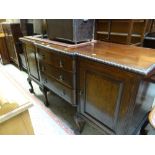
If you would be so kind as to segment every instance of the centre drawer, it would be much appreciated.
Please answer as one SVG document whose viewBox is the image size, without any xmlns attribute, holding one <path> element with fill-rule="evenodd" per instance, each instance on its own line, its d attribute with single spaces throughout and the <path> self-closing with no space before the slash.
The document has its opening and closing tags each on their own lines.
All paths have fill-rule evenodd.
<svg viewBox="0 0 155 155">
<path fill-rule="evenodd" d="M 49 50 L 51 49 L 46 49 L 38 48 L 39 59 L 48 63 L 49 64 L 50 64 L 58 68 L 61 68 L 65 70 L 70 71 L 72 72 L 73 70 L 73 60 L 72 56 L 70 56 L 63 54 L 56 52 L 58 51 Z"/>
<path fill-rule="evenodd" d="M 63 85 L 54 79 L 52 78 L 48 75 L 44 73 L 40 73 L 42 74 L 42 81 L 44 85 L 55 93 L 59 96 L 61 97 L 68 102 L 74 105 L 75 103 L 76 105 L 75 98 L 75 90 L 69 88 Z"/>
</svg>

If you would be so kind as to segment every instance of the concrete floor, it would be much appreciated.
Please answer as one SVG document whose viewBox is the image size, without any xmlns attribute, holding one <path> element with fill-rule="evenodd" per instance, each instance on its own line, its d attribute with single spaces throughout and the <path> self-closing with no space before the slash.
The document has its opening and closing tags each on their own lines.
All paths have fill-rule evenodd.
<svg viewBox="0 0 155 155">
<path fill-rule="evenodd" d="M 77 129 L 76 128 L 76 125 L 74 121 L 74 116 L 76 112 L 76 108 L 71 106 L 71 105 L 53 93 L 51 92 L 49 92 L 48 95 L 49 102 L 50 104 L 49 109 L 61 120 L 68 126 L 73 130 Z M 23 86 L 26 88 L 24 89 L 28 89 L 30 88 L 27 82 L 26 81 L 27 75 L 25 72 L 21 71 L 20 71 L 12 65 L 7 65 L 6 64 L 5 69 L 9 71 L 10 74 L 20 81 L 20 80 L 23 81 Z M 101 133 L 100 131 L 92 127 L 92 126 L 87 123 L 86 122 L 83 132 L 80 134 L 85 135 L 100 135 Z M 35 94 L 35 96 L 41 100 L 42 101 L 44 101 L 44 97 L 39 88 L 37 84 L 33 82 L 32 83 L 34 88 Z M 147 126 L 148 134 L 155 135 L 155 130 L 153 130 L 151 126 Z M 21 75 L 19 80 L 19 74 Z M 16 71 L 16 75 L 15 73 Z"/>
</svg>

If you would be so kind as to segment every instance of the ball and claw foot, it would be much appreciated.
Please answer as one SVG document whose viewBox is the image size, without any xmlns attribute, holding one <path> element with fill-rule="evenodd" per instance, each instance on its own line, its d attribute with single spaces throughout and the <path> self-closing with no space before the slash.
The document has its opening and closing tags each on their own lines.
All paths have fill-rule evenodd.
<svg viewBox="0 0 155 155">
<path fill-rule="evenodd" d="M 30 93 L 34 93 L 34 91 L 32 83 L 30 79 L 28 77 L 27 80 L 31 88 L 29 89 Z"/>
<path fill-rule="evenodd" d="M 34 93 L 34 91 L 32 88 L 30 89 L 29 90 L 30 93 Z"/>
<path fill-rule="evenodd" d="M 77 129 L 74 130 L 74 133 L 78 135 L 80 135 L 83 130 L 83 129 L 85 125 L 85 121 L 78 115 L 80 114 L 76 114 L 74 117 L 75 122 L 77 126 Z"/>
</svg>

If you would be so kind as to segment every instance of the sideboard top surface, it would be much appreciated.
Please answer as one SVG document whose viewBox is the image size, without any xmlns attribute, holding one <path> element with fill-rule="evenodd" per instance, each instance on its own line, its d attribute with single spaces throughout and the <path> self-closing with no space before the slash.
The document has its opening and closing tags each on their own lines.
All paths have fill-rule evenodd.
<svg viewBox="0 0 155 155">
<path fill-rule="evenodd" d="M 22 41 L 27 41 L 32 42 L 37 46 L 38 46 L 49 49 L 54 49 L 69 55 L 77 55 L 81 57 L 87 58 L 92 60 L 113 66 L 121 68 L 125 70 L 138 73 L 144 75 L 146 75 L 155 70 L 155 49 L 144 48 L 142 47 L 138 47 L 130 45 L 124 45 L 100 41 L 94 42 L 81 46 L 73 46 L 67 47 L 53 44 L 42 41 L 45 39 L 35 39 L 35 37 L 27 38 L 25 37 L 20 39 Z"/>
</svg>

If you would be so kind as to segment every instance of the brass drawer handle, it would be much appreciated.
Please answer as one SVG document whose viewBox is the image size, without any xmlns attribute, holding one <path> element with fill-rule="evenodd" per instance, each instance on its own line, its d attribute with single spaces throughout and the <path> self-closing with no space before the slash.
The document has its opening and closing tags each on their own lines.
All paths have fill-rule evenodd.
<svg viewBox="0 0 155 155">
<path fill-rule="evenodd" d="M 44 59 L 45 59 L 45 55 L 43 54 L 41 54 L 41 58 Z"/>
<path fill-rule="evenodd" d="M 61 59 L 59 64 L 60 68 L 63 68 L 63 63 Z"/>
<path fill-rule="evenodd" d="M 60 75 L 59 78 L 60 81 L 63 81 L 63 75 Z"/>
</svg>

